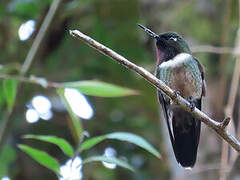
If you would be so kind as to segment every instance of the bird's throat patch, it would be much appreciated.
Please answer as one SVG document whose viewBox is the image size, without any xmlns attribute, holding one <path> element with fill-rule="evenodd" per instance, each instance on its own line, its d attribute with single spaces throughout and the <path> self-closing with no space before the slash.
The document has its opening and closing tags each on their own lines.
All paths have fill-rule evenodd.
<svg viewBox="0 0 240 180">
<path fill-rule="evenodd" d="M 157 66 L 161 64 L 163 60 L 164 56 L 164 53 L 160 50 L 157 48 L 156 47 L 157 61 Z"/>
</svg>

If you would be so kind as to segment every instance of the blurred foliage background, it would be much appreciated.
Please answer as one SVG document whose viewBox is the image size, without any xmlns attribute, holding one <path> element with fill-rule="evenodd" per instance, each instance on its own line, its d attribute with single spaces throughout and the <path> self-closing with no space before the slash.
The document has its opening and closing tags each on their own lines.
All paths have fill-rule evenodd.
<svg viewBox="0 0 240 180">
<path fill-rule="evenodd" d="M 223 120 L 228 97 L 235 65 L 235 55 L 230 51 L 235 47 L 239 23 L 239 4 L 237 0 L 112 0 L 62 0 L 37 51 L 26 77 L 34 76 L 43 77 L 50 81 L 57 82 L 64 82 L 84 80 L 99 80 L 137 90 L 141 93 L 133 96 L 109 98 L 85 96 L 93 110 L 94 116 L 81 120 L 85 131 L 89 133 L 91 137 L 117 131 L 131 132 L 139 135 L 147 140 L 161 153 L 162 159 L 160 160 L 136 146 L 126 143 L 111 141 L 105 141 L 81 155 L 102 154 L 109 148 L 119 157 L 123 157 L 138 170 L 136 174 L 121 168 L 110 169 L 100 164 L 90 164 L 83 167 L 82 172 L 82 179 L 95 180 L 109 179 L 114 180 L 126 179 L 139 180 L 172 179 L 219 179 L 219 172 L 221 165 L 221 148 L 222 140 L 211 130 L 203 124 L 198 157 L 196 165 L 191 172 L 186 172 L 178 166 L 174 158 L 166 129 L 166 125 L 162 118 L 156 94 L 156 89 L 140 77 L 91 48 L 70 36 L 68 30 L 77 29 L 114 50 L 128 59 L 154 73 L 155 69 L 155 41 L 136 26 L 138 22 L 150 28 L 155 32 L 175 31 L 184 36 L 192 49 L 194 54 L 206 68 L 207 88 L 207 95 L 204 99 L 203 110 L 211 117 L 219 121 Z M 7 127 L 7 132 L 5 140 L 1 145 L 0 164 L 0 176 L 2 180 L 11 179 L 57 179 L 53 173 L 33 160 L 17 148 L 17 144 L 27 144 L 46 151 L 51 155 L 57 158 L 62 165 L 68 160 L 57 147 L 50 144 L 21 138 L 26 134 L 54 135 L 65 139 L 76 148 L 77 143 L 68 120 L 69 116 L 54 88 L 46 88 L 30 83 L 20 83 L 13 111 L 9 111 L 4 90 L 4 84 L 1 79 L 0 92 L 0 120 L 2 132 L 4 119 L 11 119 L 11 123 Z M 7 68 L 7 74 L 18 76 L 21 68 L 52 2 L 51 0 L 0 0 L 0 68 Z M 27 111 L 34 108 L 32 103 L 33 97 L 40 96 L 48 99 L 52 107 L 50 117 L 39 118 L 34 110 L 35 119 L 30 122 L 26 120 Z M 239 136 L 239 97 L 240 93 L 238 89 L 233 108 L 233 119 L 235 130 L 231 131 L 235 136 Z M 228 165 L 229 179 L 239 176 L 239 160 L 235 162 L 238 157 L 230 158 Z M 219 47 L 229 47 L 223 55 L 223 51 L 209 52 L 214 46 Z M 6 74 L 0 70 L 2 74 Z"/>
</svg>

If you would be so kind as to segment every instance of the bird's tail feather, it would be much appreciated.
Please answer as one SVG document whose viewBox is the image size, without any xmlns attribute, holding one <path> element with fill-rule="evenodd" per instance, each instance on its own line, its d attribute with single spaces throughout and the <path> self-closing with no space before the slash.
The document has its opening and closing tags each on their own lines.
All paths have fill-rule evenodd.
<svg viewBox="0 0 240 180">
<path fill-rule="evenodd" d="M 175 141 L 174 146 L 174 151 L 177 161 L 184 167 L 193 167 L 196 161 L 198 144 L 199 142 L 199 138 L 201 125 L 199 120 L 194 118 L 193 118 L 191 114 L 187 112 L 184 112 L 184 119 L 179 126 L 179 123 L 178 125 L 174 124 L 174 120 L 173 123 L 173 132 Z"/>
</svg>

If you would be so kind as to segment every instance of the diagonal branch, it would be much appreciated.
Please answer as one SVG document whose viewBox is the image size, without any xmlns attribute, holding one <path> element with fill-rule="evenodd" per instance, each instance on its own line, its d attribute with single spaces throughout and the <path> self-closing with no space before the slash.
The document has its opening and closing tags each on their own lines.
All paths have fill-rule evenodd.
<svg viewBox="0 0 240 180">
<path fill-rule="evenodd" d="M 161 90 L 169 96 L 175 103 L 179 105 L 187 111 L 192 113 L 195 117 L 199 119 L 206 124 L 206 125 L 215 130 L 216 133 L 220 136 L 237 151 L 240 152 L 240 142 L 228 132 L 225 128 L 228 120 L 228 118 L 226 119 L 222 122 L 217 122 L 212 119 L 209 117 L 204 113 L 195 107 L 192 111 L 189 102 L 180 96 L 175 94 L 174 91 L 164 84 L 164 83 L 142 67 L 138 66 L 112 50 L 103 45 L 86 35 L 77 30 L 70 30 L 70 35 L 71 35 L 85 42 L 85 43 L 99 51 L 101 53 L 111 58 L 116 61 L 120 64 L 137 73 L 150 83 L 157 88 Z"/>
<path fill-rule="evenodd" d="M 60 0 L 54 0 L 50 7 L 48 12 L 43 22 L 35 39 L 28 53 L 21 70 L 20 73 L 20 74 L 24 76 L 29 70 L 30 67 L 33 61 L 44 38 L 51 23 L 58 8 L 60 3 Z"/>
</svg>

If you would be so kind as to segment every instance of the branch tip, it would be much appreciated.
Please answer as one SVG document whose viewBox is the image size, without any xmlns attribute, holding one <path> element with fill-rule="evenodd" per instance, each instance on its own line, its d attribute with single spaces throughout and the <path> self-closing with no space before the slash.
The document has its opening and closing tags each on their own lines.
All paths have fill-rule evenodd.
<svg viewBox="0 0 240 180">
<path fill-rule="evenodd" d="M 76 34 L 73 32 L 76 30 L 69 30 L 69 34 L 74 37 L 76 37 Z"/>
<path fill-rule="evenodd" d="M 231 119 L 230 117 L 226 117 L 220 124 L 220 128 L 223 129 L 225 129 L 228 125 Z"/>
</svg>

